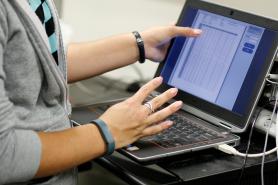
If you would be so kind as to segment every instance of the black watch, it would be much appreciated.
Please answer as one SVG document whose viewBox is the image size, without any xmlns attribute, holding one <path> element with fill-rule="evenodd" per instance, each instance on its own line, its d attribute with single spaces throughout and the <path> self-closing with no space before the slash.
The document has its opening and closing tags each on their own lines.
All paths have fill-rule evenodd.
<svg viewBox="0 0 278 185">
<path fill-rule="evenodd" d="M 140 63 L 144 63 L 145 61 L 145 51 L 144 42 L 141 36 L 138 31 L 134 31 L 132 32 L 136 39 L 137 47 L 138 45 L 139 55 L 139 61 Z"/>
</svg>

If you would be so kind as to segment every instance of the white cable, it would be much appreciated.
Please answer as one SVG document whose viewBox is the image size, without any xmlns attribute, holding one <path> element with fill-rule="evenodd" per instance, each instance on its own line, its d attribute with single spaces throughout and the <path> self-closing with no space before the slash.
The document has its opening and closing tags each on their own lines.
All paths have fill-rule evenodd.
<svg viewBox="0 0 278 185">
<path fill-rule="evenodd" d="M 246 157 L 253 158 L 262 157 L 261 174 L 261 184 L 264 185 L 264 168 L 265 156 L 268 155 L 269 155 L 275 152 L 278 152 L 278 145 L 274 148 L 272 150 L 266 151 L 268 141 L 268 137 L 269 133 L 275 113 L 277 106 L 278 94 L 277 92 L 275 99 L 275 103 L 272 114 L 270 122 L 266 135 L 265 140 L 263 153 L 253 154 L 245 154 L 240 152 L 233 147 L 230 146 L 226 144 L 219 145 L 218 144 L 217 149 L 223 152 L 228 154 L 232 154 L 236 156 Z M 278 133 L 277 131 L 278 125 L 277 127 L 278 121 L 277 123 L 278 118 L 276 115 L 276 133 Z M 276 134 L 276 143 L 278 138 Z"/>
<path fill-rule="evenodd" d="M 268 142 L 268 138 L 271 126 L 272 126 L 273 121 L 277 106 L 278 95 L 278 91 L 275 96 L 275 103 L 271 117 L 269 127 L 268 125 L 267 134 L 266 132 L 264 147 L 262 160 L 261 169 L 261 185 L 264 185 L 264 167 L 266 152 L 266 150 Z M 277 88 L 277 86 L 274 82 L 273 85 L 274 83 L 274 88 Z M 277 146 L 276 147 L 277 149 Z"/>
<path fill-rule="evenodd" d="M 269 79 L 278 80 L 278 74 L 269 74 L 267 77 L 267 79 Z"/>
<path fill-rule="evenodd" d="M 275 112 L 277 107 L 278 93 L 278 91 L 275 96 L 275 103 L 272 114 L 269 126 L 268 127 L 267 132 L 265 138 L 264 148 L 263 152 L 261 168 L 261 185 L 264 185 L 264 170 L 265 156 L 268 155 L 266 151 L 270 129 L 272 125 L 274 117 Z M 277 88 L 278 83 L 276 82 L 278 80 L 278 75 L 276 74 L 270 74 L 266 77 L 266 81 L 274 85 L 274 88 Z M 278 127 L 277 122 L 277 115 L 276 117 L 276 134 L 277 132 Z M 275 135 L 276 137 L 276 149 L 277 147 L 277 135 Z M 277 155 L 278 155 L 278 151 L 273 149 L 275 151 L 277 151 Z M 275 81 L 271 81 L 273 80 L 277 80 Z"/>
<path fill-rule="evenodd" d="M 266 150 L 268 141 L 268 137 L 269 133 L 275 113 L 277 106 L 278 94 L 277 92 L 275 99 L 275 103 L 272 114 L 270 122 L 266 135 L 265 140 L 263 153 L 253 154 L 245 154 L 240 152 L 233 147 L 230 146 L 226 144 L 224 144 L 217 146 L 217 149 L 228 154 L 232 154 L 236 156 L 246 157 L 253 158 L 262 157 L 261 174 L 261 184 L 264 185 L 264 168 L 265 156 L 268 155 L 269 155 L 275 152 L 278 152 L 278 148 L 277 144 L 276 147 L 271 150 L 267 151 Z M 277 127 L 278 121 L 277 123 L 278 117 L 276 117 L 276 133 L 278 133 L 277 131 L 278 125 Z M 276 137 L 276 141 L 277 143 L 277 139 L 278 137 Z"/>
<path fill-rule="evenodd" d="M 278 133 L 277 135 L 278 131 L 278 112 L 276 115 L 276 130 L 275 134 L 276 142 L 276 147 L 278 147 Z M 278 157 L 278 149 L 277 151 L 277 159 Z"/>
<path fill-rule="evenodd" d="M 267 78 L 266 77 L 266 81 L 272 84 L 278 85 L 278 82 L 273 81 Z"/>
<path fill-rule="evenodd" d="M 265 78 L 266 80 L 266 81 L 274 85 L 278 85 L 278 81 L 277 83 L 278 78 L 278 74 L 270 74 Z M 274 80 L 276 81 L 273 81 Z"/>
<path fill-rule="evenodd" d="M 264 151 L 263 153 L 253 154 L 247 154 L 247 155 L 238 151 L 233 147 L 226 144 L 222 144 L 217 146 L 216 148 L 221 151 L 225 153 L 230 154 L 237 156 L 246 157 L 246 156 L 250 158 L 264 157 L 266 155 L 273 154 L 271 153 L 278 152 L 278 146 L 277 146 L 271 150 L 267 151 L 265 151 L 266 149 L 267 140 L 269 132 L 270 129 L 268 129 L 266 135 L 266 139 L 265 144 Z M 275 109 L 276 111 L 277 105 L 278 94 L 277 92 L 275 104 L 272 114 L 270 124 L 269 123 L 269 128 L 270 128 L 275 114 Z"/>
<path fill-rule="evenodd" d="M 229 154 L 242 157 L 246 157 L 246 154 L 244 153 L 242 153 L 237 150 L 233 147 L 226 144 L 220 144 L 222 145 L 218 145 L 216 148 L 221 151 L 227 154 Z M 251 158 L 255 158 L 262 157 L 264 154 L 264 153 L 260 153 L 256 154 L 247 154 L 247 157 Z M 269 155 L 277 151 L 278 151 L 278 147 L 276 147 L 272 149 L 266 152 L 265 152 L 265 155 Z"/>
<path fill-rule="evenodd" d="M 266 81 L 267 81 L 273 85 L 274 85 L 274 90 L 276 87 L 276 97 L 275 95 L 276 102 L 274 103 L 277 103 L 278 98 L 278 94 L 277 87 L 278 83 L 270 80 L 271 79 L 273 79 L 278 80 L 278 74 L 269 74 L 266 79 Z M 276 115 L 276 128 L 275 133 L 276 143 L 276 147 L 278 147 L 278 112 Z M 277 159 L 278 157 L 278 149 L 277 151 Z M 270 125 L 272 122 L 271 120 Z M 277 55 L 278 57 L 278 54 Z M 275 111 L 275 108 L 274 109 Z"/>
</svg>

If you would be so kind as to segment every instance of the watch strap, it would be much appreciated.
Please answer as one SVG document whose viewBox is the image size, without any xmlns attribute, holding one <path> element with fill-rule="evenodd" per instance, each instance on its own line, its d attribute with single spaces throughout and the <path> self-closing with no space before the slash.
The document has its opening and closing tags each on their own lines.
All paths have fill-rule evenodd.
<svg viewBox="0 0 278 185">
<path fill-rule="evenodd" d="M 139 55 L 139 61 L 140 63 L 144 63 L 145 61 L 145 51 L 144 42 L 141 36 L 138 31 L 134 31 L 132 32 L 136 39 L 137 47 L 138 45 Z"/>
<path fill-rule="evenodd" d="M 111 133 L 108 128 L 106 123 L 102 120 L 101 119 L 98 119 L 91 121 L 91 123 L 96 125 L 99 130 L 104 141 L 106 145 L 106 151 L 105 155 L 111 155 L 115 150 L 115 144 L 114 139 Z"/>
</svg>

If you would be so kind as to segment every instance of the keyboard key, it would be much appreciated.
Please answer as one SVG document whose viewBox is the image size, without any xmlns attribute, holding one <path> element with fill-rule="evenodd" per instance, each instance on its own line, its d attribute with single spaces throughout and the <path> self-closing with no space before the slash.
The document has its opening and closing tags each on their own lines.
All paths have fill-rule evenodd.
<svg viewBox="0 0 278 185">
<path fill-rule="evenodd" d="M 223 137 L 214 131 L 204 127 L 198 124 L 188 120 L 180 115 L 175 114 L 171 116 L 166 120 L 172 120 L 175 124 L 170 128 L 163 132 L 155 136 L 148 137 L 147 141 L 151 141 L 165 148 L 178 147 L 187 145 L 200 142 L 216 139 Z"/>
</svg>

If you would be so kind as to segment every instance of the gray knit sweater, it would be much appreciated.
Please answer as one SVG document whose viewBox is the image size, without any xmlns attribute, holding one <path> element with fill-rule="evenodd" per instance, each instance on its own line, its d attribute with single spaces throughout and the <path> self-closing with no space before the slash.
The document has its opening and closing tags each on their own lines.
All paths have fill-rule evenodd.
<svg viewBox="0 0 278 185">
<path fill-rule="evenodd" d="M 41 152 L 41 144 L 38 136 L 36 132 L 41 130 L 47 132 L 61 130 L 71 127 L 68 116 L 70 108 L 67 102 L 66 69 L 66 65 L 56 13 L 52 0 L 47 0 L 55 17 L 56 32 L 59 42 L 59 68 L 56 64 L 49 51 L 49 46 L 46 34 L 36 15 L 30 8 L 26 0 L 0 0 L 0 184 L 26 184 L 33 178 L 39 167 Z M 76 170 L 72 169 L 67 172 L 62 173 L 41 184 L 62 185 L 67 185 L 76 184 Z"/>
</svg>

